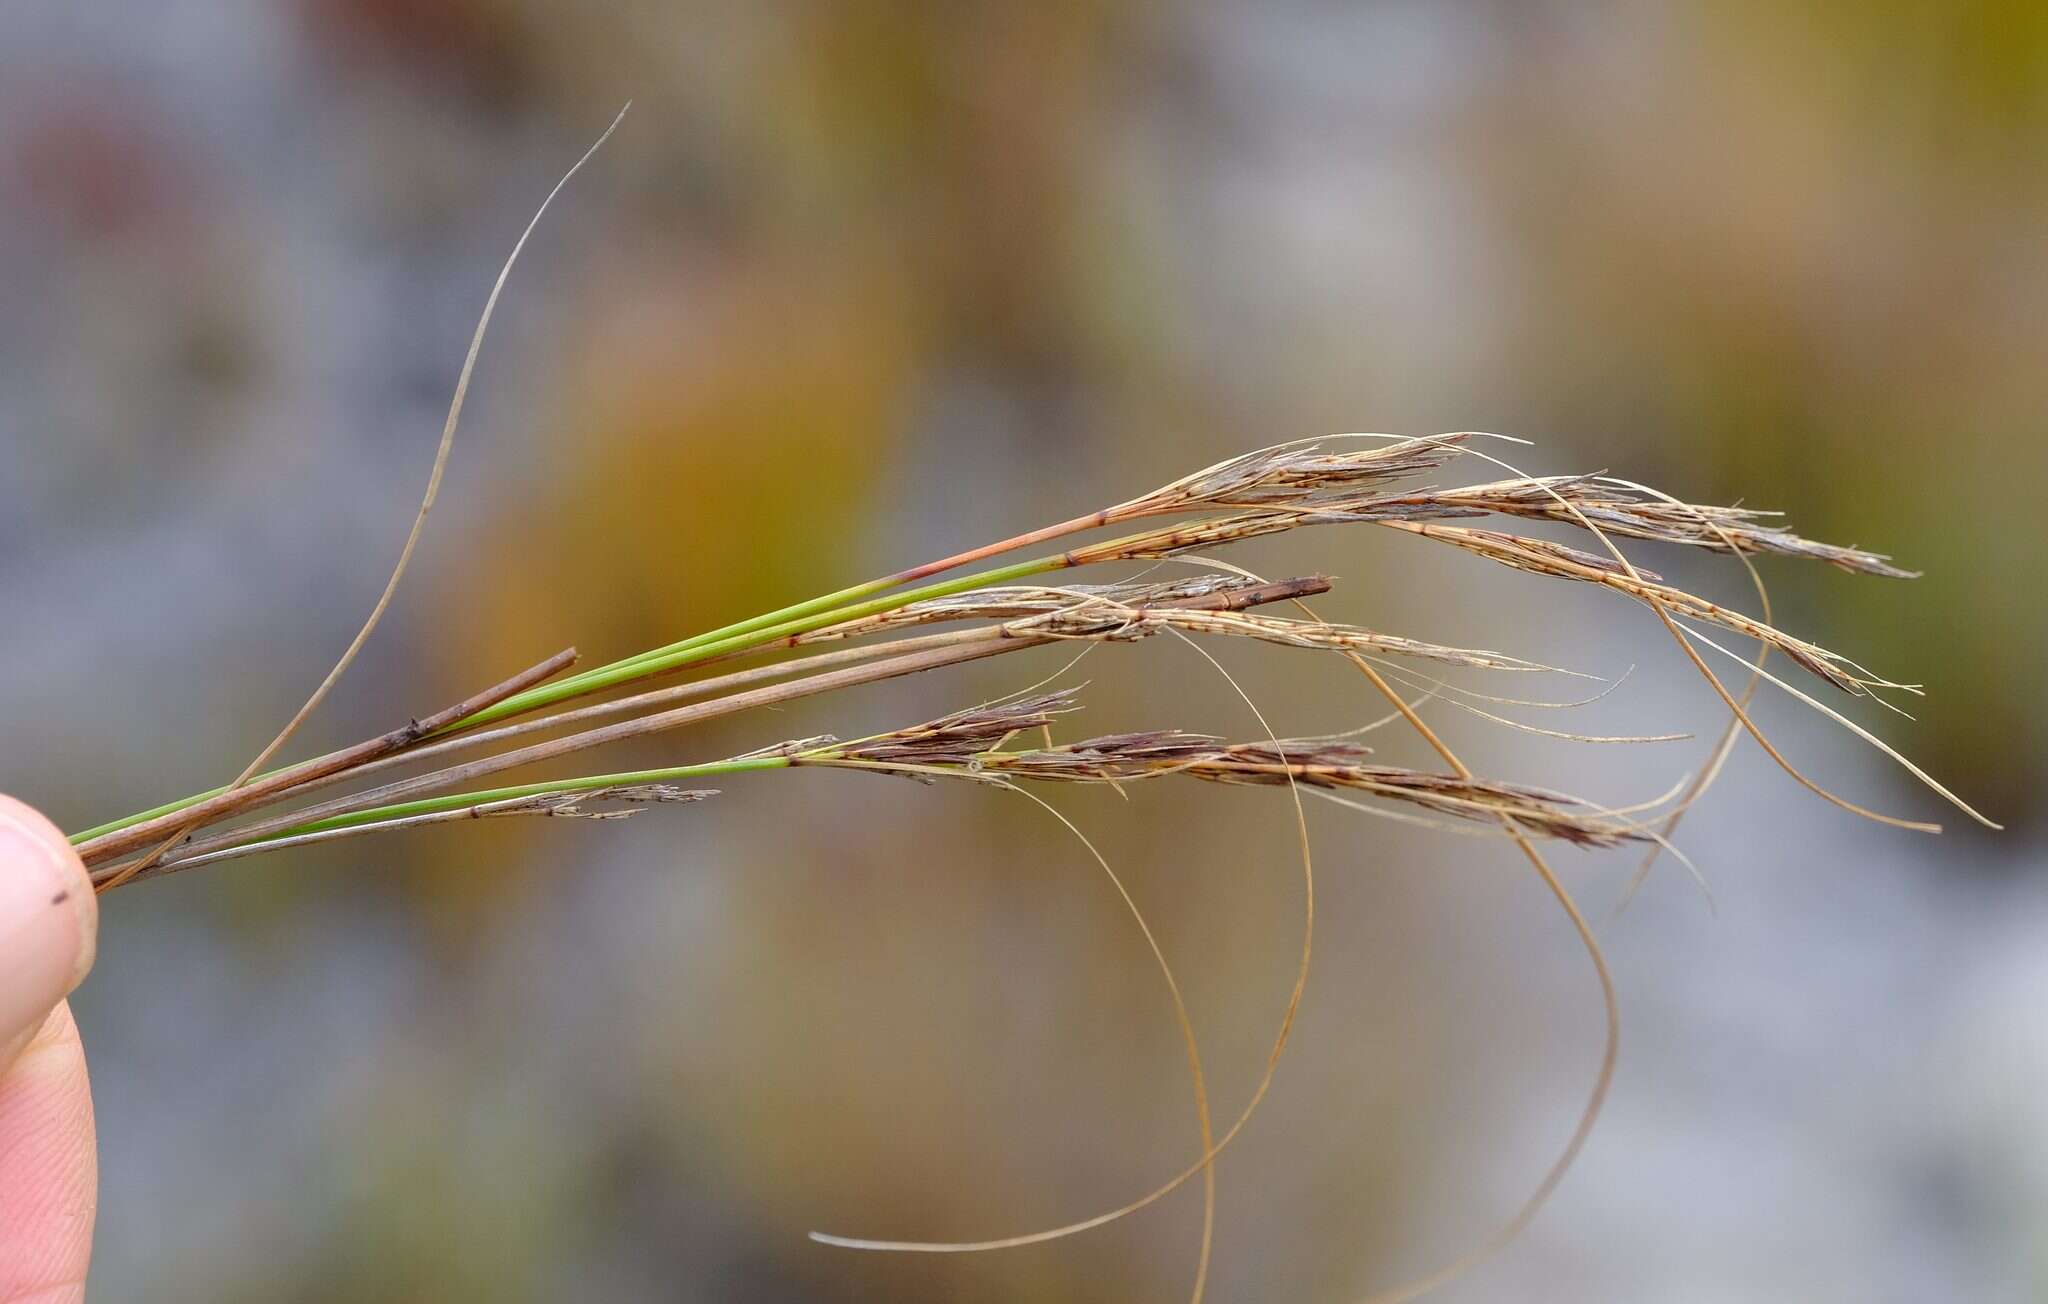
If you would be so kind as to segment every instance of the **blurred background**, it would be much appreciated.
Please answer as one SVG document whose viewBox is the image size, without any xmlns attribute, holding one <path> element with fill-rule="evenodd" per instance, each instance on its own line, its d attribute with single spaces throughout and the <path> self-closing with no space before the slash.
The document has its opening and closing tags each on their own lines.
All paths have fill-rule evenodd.
<svg viewBox="0 0 2048 1304">
<path fill-rule="evenodd" d="M 1527 1236 L 1441 1293 L 1446 1301 L 2048 1300 L 2048 902 L 2041 492 L 2048 479 L 2048 8 L 2023 0 L 1854 5 L 1457 3 L 573 4 L 526 0 L 107 0 L 5 7 L 0 48 L 0 783 L 75 828 L 224 780 L 255 754 L 348 641 L 397 555 L 476 311 L 532 206 L 629 97 L 635 109 L 534 238 L 488 340 L 448 482 L 408 588 L 301 750 L 348 742 L 439 706 L 573 641 L 598 660 L 1129 496 L 1233 451 L 1328 430 L 1505 430 L 1531 471 L 1610 469 L 1692 499 L 1783 507 L 1807 534 L 1886 550 L 1927 577 L 1903 584 L 1767 563 L 1780 623 L 1930 689 L 1916 720 L 1859 715 L 2010 829 L 1982 835 L 1855 741 L 1768 687 L 1759 715 L 1802 766 L 1861 802 L 1950 825 L 1939 839 L 1866 825 L 1800 790 L 1747 742 L 1679 836 L 1715 888 L 1718 913 L 1669 861 L 1616 919 L 1635 856 L 1560 856 L 1611 950 L 1626 1021 L 1618 1084 L 1591 1146 Z M 1091 1235 L 997 1255 L 897 1259 L 822 1249 L 803 1235 L 1000 1236 L 1091 1214 L 1140 1194 L 1195 1153 L 1194 1116 L 1169 1005 L 1139 936 L 1086 854 L 1040 812 L 997 793 L 824 773 L 735 780 L 717 801 L 618 824 L 438 830 L 186 874 L 108 898 L 99 968 L 76 1002 L 93 1060 L 105 1180 L 93 1296 L 101 1300 L 1171 1300 L 1188 1288 L 1201 1216 L 1195 1187 Z M 1213 1299 L 1349 1300 L 1440 1266 L 1507 1218 L 1565 1140 L 1599 1059 L 1599 998 L 1565 920 L 1511 849 L 1317 808 L 1318 960 L 1295 1037 L 1265 1107 L 1222 1161 Z M 1442 711 L 1436 720 L 1481 769 L 1618 802 L 1650 799 L 1698 765 L 1720 723 L 1715 701 L 1645 611 L 1375 532 L 1312 531 L 1233 554 L 1247 566 L 1340 576 L 1328 616 L 1632 677 L 1612 697 L 1545 727 L 1702 736 L 1647 748 L 1575 747 Z M 1224 1118 L 1252 1089 L 1292 977 L 1303 900 L 1284 796 L 1157 788 L 1052 794 L 1121 869 L 1182 974 Z M 642 754 L 696 760 L 826 729 L 848 735 L 932 716 L 1057 670 L 1021 657 L 722 724 Z M 1255 734 L 1249 712 L 1187 649 L 1158 641 L 1091 657 L 1085 731 L 1155 725 Z M 1380 712 L 1341 664 L 1220 648 L 1284 734 L 1355 728 Z M 1748 600 L 1739 569 L 1646 547 L 1644 560 L 1715 595 Z M 1428 763 L 1390 729 L 1386 760 Z"/>
</svg>

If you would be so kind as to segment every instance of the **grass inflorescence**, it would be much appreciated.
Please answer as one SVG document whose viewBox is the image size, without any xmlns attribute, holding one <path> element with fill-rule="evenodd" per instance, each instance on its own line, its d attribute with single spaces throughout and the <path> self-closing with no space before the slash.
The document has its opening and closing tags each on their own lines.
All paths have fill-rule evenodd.
<svg viewBox="0 0 2048 1304">
<path fill-rule="evenodd" d="M 1305 925 L 1297 976 L 1259 1082 L 1233 1123 L 1215 1133 L 1193 1029 L 1165 954 L 1109 864 L 1088 846 L 1132 913 L 1166 981 L 1186 1045 L 1201 1129 L 1201 1154 L 1178 1175 L 1122 1206 L 1057 1228 L 969 1243 L 893 1241 L 818 1235 L 828 1243 L 873 1250 L 961 1252 L 1034 1244 L 1104 1225 L 1200 1177 L 1205 1191 L 1204 1235 L 1193 1295 L 1204 1289 L 1214 1210 L 1214 1160 L 1259 1106 L 1286 1043 L 1309 969 L 1315 898 L 1303 796 L 1454 831 L 1488 832 L 1517 846 L 1569 916 L 1597 972 L 1608 1031 L 1603 1059 L 1576 1131 L 1527 1203 L 1477 1251 L 1442 1272 L 1377 1298 L 1403 1300 L 1434 1286 L 1513 1237 L 1555 1186 L 1588 1134 L 1613 1075 L 1619 1023 L 1613 984 L 1594 934 L 1537 844 L 1667 850 L 1678 818 L 1712 780 L 1739 732 L 1747 732 L 1795 779 L 1841 807 L 1909 829 L 1935 826 L 1871 812 L 1814 784 L 1765 735 L 1747 709 L 1759 682 L 1777 685 L 1879 747 L 1971 819 L 1990 822 L 1834 708 L 1764 667 L 1778 652 L 1828 691 L 1882 703 L 1920 691 L 1774 626 L 1760 577 L 1757 617 L 1684 590 L 1636 564 L 1614 540 L 1646 541 L 1732 557 L 1754 576 L 1758 555 L 1819 562 L 1866 577 L 1910 577 L 1881 554 L 1804 539 L 1769 511 L 1689 503 L 1610 475 L 1527 476 L 1487 449 L 1517 442 L 1471 432 L 1427 436 L 1347 435 L 1287 443 L 1230 458 L 1113 505 L 580 670 L 574 649 L 557 652 L 454 705 L 404 720 L 361 744 L 267 771 L 265 767 L 346 669 L 388 605 L 433 504 L 489 312 L 487 307 L 465 363 L 418 516 L 376 610 L 294 720 L 234 782 L 83 830 L 72 837 L 100 892 L 194 868 L 319 843 L 473 819 L 584 818 L 598 821 L 715 796 L 699 783 L 752 780 L 793 768 L 824 768 L 985 785 L 1016 793 L 1073 784 L 1203 783 L 1285 788 L 1292 798 L 1302 855 Z M 1504 700 L 1449 683 L 1431 673 L 1569 674 L 1507 652 L 1463 648 L 1318 617 L 1304 602 L 1334 587 L 1321 573 L 1269 581 L 1213 557 L 1229 545 L 1313 526 L 1374 530 L 1456 550 L 1533 576 L 1607 589 L 1650 610 L 1730 712 L 1730 728 L 1690 787 L 1648 807 L 1612 811 L 1567 793 L 1479 776 L 1419 714 L 1427 699 L 1540 733 L 1595 742 L 1657 741 L 1590 737 L 1518 724 L 1474 704 Z M 863 739 L 812 737 L 630 772 L 567 773 L 510 787 L 483 782 L 502 771 L 566 763 L 607 745 L 658 736 L 684 746 L 695 725 L 1030 649 L 1130 648 L 1166 638 L 1193 646 L 1238 639 L 1280 655 L 1332 655 L 1355 666 L 1389 710 L 1380 722 L 1406 727 L 1437 757 L 1431 769 L 1381 761 L 1359 734 L 1283 739 L 1246 696 L 1262 735 L 1229 740 L 1162 722 L 1150 729 L 1055 742 L 1082 701 L 1074 688 L 1036 689 Z M 1756 649 L 1747 687 L 1731 691 L 1700 653 L 1734 656 L 1714 635 L 1746 638 Z M 1523 520 L 1578 528 L 1585 548 L 1522 532 Z M 1483 462 L 1487 478 L 1445 488 L 1422 479 Z M 1138 576 L 1082 582 L 1067 573 L 1125 564 L 1147 566 Z M 1193 569 L 1159 575 L 1165 561 Z"/>
<path fill-rule="evenodd" d="M 1176 578 L 1061 585 L 1046 577 L 1090 566 L 1149 561 L 1312 525 L 1354 524 L 1414 535 L 1535 575 L 1610 588 L 1695 627 L 1712 626 L 1754 639 L 1844 694 L 1875 697 L 1920 691 L 1739 611 L 1680 589 L 1629 563 L 1502 528 L 1445 523 L 1437 517 L 1538 516 L 1584 523 L 1592 530 L 1741 553 L 1813 558 L 1869 574 L 1905 574 L 1870 553 L 1807 541 L 1780 524 L 1759 531 L 1754 510 L 1697 507 L 1606 488 L 1604 477 L 1553 478 L 1391 494 L 1390 480 L 1441 467 L 1460 455 L 1472 436 L 1354 437 L 1284 446 L 1222 463 L 1074 525 L 1073 533 L 1146 515 L 1188 518 L 964 577 L 868 594 L 882 582 L 853 588 L 853 600 L 805 602 L 566 677 L 575 653 L 561 652 L 454 707 L 416 719 L 365 743 L 85 830 L 74 839 L 101 885 L 159 877 L 232 846 L 245 854 L 339 817 L 371 830 L 403 800 L 449 791 L 485 775 L 799 698 L 1054 643 L 1129 644 L 1169 631 L 1204 639 L 1234 638 L 1285 649 L 1523 673 L 1555 669 L 1508 653 L 1455 647 L 1297 614 L 1261 611 L 1326 591 L 1332 581 L 1313 575 L 1271 582 L 1219 567 Z M 1532 791 L 1449 776 L 1371 777 L 1363 770 L 1339 786 L 1452 814 L 1540 800 Z M 238 826 L 232 823 L 399 765 L 444 762 L 416 777 L 320 803 L 300 822 L 279 814 Z M 1259 781 L 1220 754 L 1167 772 L 1216 781 Z M 1295 777 L 1332 787 L 1331 743 L 1305 742 L 1299 753 L 1325 758 Z M 697 668 L 758 658 L 772 651 L 787 655 L 768 664 L 649 687 Z M 136 873 L 133 858 L 173 831 L 182 841 Z M 1053 777 L 1050 750 L 1034 765 L 1005 760 L 1021 778 Z M 588 775 L 534 784 L 535 791 L 583 791 Z M 1357 454 L 1326 452 L 1326 445 L 1367 438 L 1384 441 Z M 551 731 L 552 740 L 492 753 L 493 745 Z M 603 726 L 573 729 L 602 717 L 623 717 Z M 1542 794 L 1540 802 L 1558 809 L 1562 795 Z M 1008 541 L 976 552 L 1000 555 Z"/>
</svg>

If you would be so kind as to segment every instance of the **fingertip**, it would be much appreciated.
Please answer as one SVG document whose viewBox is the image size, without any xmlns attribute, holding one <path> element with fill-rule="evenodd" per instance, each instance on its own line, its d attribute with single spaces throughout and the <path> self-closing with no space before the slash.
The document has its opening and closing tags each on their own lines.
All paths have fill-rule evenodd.
<svg viewBox="0 0 2048 1304">
<path fill-rule="evenodd" d="M 85 898 L 93 895 L 90 875 L 66 834 L 37 809 L 14 797 L 0 792 L 0 827 L 11 827 L 35 844 L 54 870 L 63 875 L 67 887 Z"/>
<path fill-rule="evenodd" d="M 0 794 L 0 1046 L 38 1027 L 55 1004 L 80 984 L 95 959 L 98 916 L 97 902 L 87 870 L 61 831 L 39 812 L 15 799 Z"/>
<path fill-rule="evenodd" d="M 0 1071 L 0 1301 L 76 1301 L 82 1299 L 96 1218 L 97 1180 L 94 1118 L 83 1048 L 67 1005 L 60 1003 L 45 1019 L 18 1061 Z"/>
</svg>

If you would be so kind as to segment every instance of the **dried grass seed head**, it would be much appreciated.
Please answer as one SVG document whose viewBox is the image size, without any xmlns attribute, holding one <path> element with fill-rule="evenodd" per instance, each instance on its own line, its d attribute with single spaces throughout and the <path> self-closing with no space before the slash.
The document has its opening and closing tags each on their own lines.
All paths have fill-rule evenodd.
<svg viewBox="0 0 2048 1304">
<path fill-rule="evenodd" d="M 1460 451 L 1458 445 L 1468 437 L 1463 433 L 1401 439 L 1383 446 L 1326 451 L 1321 440 L 1306 440 L 1258 450 L 1227 459 L 1105 511 L 1104 523 L 1158 514 L 1208 508 L 1265 508 L 1308 505 L 1349 496 L 1438 468 Z"/>
<path fill-rule="evenodd" d="M 1537 519 L 1551 519 L 1582 527 L 1581 517 L 1609 534 L 1700 548 L 1716 552 L 1764 553 L 1824 562 L 1846 571 L 1895 578 L 1917 578 L 1917 573 L 1896 567 L 1885 554 L 1808 539 L 1771 520 L 1783 513 L 1739 506 L 1713 506 L 1670 501 L 1632 482 L 1598 474 L 1506 480 L 1415 497 L 1418 503 L 1435 502 L 1460 513 L 1475 511 Z"/>
</svg>

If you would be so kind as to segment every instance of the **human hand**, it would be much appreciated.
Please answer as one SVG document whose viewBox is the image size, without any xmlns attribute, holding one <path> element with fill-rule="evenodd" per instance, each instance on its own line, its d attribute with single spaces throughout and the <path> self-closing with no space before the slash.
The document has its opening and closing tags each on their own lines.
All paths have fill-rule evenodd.
<svg viewBox="0 0 2048 1304">
<path fill-rule="evenodd" d="M 97 1203 L 95 1132 L 83 1047 L 65 997 L 82 981 L 94 958 L 98 915 L 89 877 L 62 833 L 28 806 L 0 795 L 0 1304 L 77 1304 L 83 1297 Z"/>
</svg>

